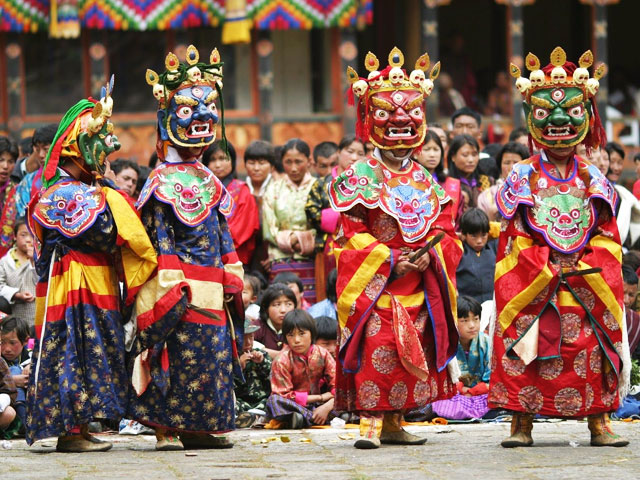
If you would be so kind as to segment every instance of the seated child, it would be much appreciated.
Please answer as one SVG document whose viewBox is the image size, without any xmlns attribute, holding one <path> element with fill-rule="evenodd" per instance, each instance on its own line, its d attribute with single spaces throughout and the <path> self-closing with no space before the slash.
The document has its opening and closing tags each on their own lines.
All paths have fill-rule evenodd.
<svg viewBox="0 0 640 480">
<path fill-rule="evenodd" d="M 258 416 L 257 410 L 262 410 L 262 415 L 266 414 L 266 402 L 271 392 L 270 374 L 272 361 L 265 350 L 254 346 L 254 334 L 259 327 L 251 324 L 250 320 L 246 318 L 244 328 L 243 351 L 239 359 L 242 368 L 245 381 L 243 382 L 236 378 L 234 382 L 234 388 L 236 399 L 236 428 L 244 428 L 252 426 Z"/>
<path fill-rule="evenodd" d="M 259 328 L 254 332 L 254 340 L 262 344 L 272 359 L 275 359 L 280 353 L 284 345 L 284 339 L 282 333 L 282 327 L 285 315 L 297 307 L 297 300 L 293 291 L 284 284 L 278 283 L 274 283 L 267 288 L 262 297 L 260 307 L 260 321 L 256 324 Z"/>
<path fill-rule="evenodd" d="M 16 415 L 15 402 L 17 394 L 17 390 L 7 363 L 0 356 L 0 438 L 4 439 L 8 439 L 12 438 L 19 428 L 19 421 Z M 2 351 L 2 347 L 0 343 L 0 352 Z"/>
<path fill-rule="evenodd" d="M 321 316 L 327 316 L 337 320 L 337 310 L 336 306 L 337 300 L 336 286 L 337 278 L 337 269 L 332 269 L 327 277 L 326 294 L 326 298 L 323 300 L 309 307 L 307 311 L 316 319 Z"/>
<path fill-rule="evenodd" d="M 337 351 L 337 334 L 338 324 L 336 319 L 328 316 L 321 316 L 316 318 L 315 318 L 317 333 L 315 344 L 324 348 L 336 359 Z"/>
<path fill-rule="evenodd" d="M 294 293 L 296 297 L 297 301 L 297 307 L 306 310 L 311 306 L 309 302 L 303 297 L 304 289 L 303 284 L 299 276 L 292 272 L 283 272 L 276 275 L 273 280 L 272 284 L 277 283 L 282 283 L 288 286 Z"/>
<path fill-rule="evenodd" d="M 282 331 L 287 343 L 281 354 L 272 364 L 271 382 L 272 393 L 267 402 L 267 412 L 270 417 L 283 424 L 287 422 L 289 427 L 295 429 L 308 427 L 313 424 L 322 425 L 326 424 L 333 409 L 335 388 L 335 360 L 327 350 L 314 344 L 317 332 L 314 319 L 304 310 L 296 309 L 285 315 Z"/>
<path fill-rule="evenodd" d="M 471 296 L 481 303 L 493 299 L 497 241 L 495 240 L 488 241 L 489 221 L 486 213 L 479 209 L 473 208 L 463 214 L 460 221 L 464 251 L 463 256 L 456 270 L 457 289 L 460 296 Z"/>
<path fill-rule="evenodd" d="M 2 357 L 7 364 L 14 384 L 17 389 L 17 396 L 15 400 L 15 408 L 20 420 L 24 425 L 26 418 L 26 391 L 28 384 L 30 369 L 30 354 L 27 348 L 27 343 L 29 339 L 29 328 L 25 320 L 10 316 L 4 319 L 0 325 L 0 341 L 2 344 Z"/>
<path fill-rule="evenodd" d="M 0 296 L 6 300 L 12 307 L 11 312 L 12 316 L 25 320 L 32 328 L 35 320 L 35 289 L 37 281 L 37 277 L 33 261 L 33 238 L 28 230 L 24 220 L 18 220 L 14 228 L 15 236 L 15 244 L 0 260 Z"/>
<path fill-rule="evenodd" d="M 244 283 L 242 293 L 243 307 L 244 305 L 245 311 L 251 304 L 255 304 L 257 302 L 260 295 L 261 286 L 260 281 L 256 276 L 249 274 L 244 274 Z"/>
<path fill-rule="evenodd" d="M 458 321 L 459 343 L 456 357 L 461 370 L 460 380 L 457 385 L 458 393 L 452 398 L 448 400 L 437 401 L 432 404 L 433 412 L 441 417 L 458 420 L 483 417 L 489 411 L 487 403 L 488 385 L 490 377 L 490 341 L 488 335 L 480 331 L 480 324 L 481 304 L 474 299 L 465 296 L 458 298 Z"/>
</svg>

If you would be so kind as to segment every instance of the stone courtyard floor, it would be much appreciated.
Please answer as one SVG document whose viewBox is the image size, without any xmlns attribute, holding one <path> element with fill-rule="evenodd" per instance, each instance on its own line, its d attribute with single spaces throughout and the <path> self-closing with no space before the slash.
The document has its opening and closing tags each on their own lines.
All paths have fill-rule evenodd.
<svg viewBox="0 0 640 480">
<path fill-rule="evenodd" d="M 40 441 L 29 449 L 23 439 L 11 441 L 9 449 L 0 448 L 0 480 L 17 479 L 182 479 L 231 480 L 256 479 L 357 480 L 380 479 L 404 480 L 417 479 L 605 479 L 638 478 L 640 467 L 640 424 L 613 422 L 616 432 L 627 437 L 632 443 L 626 448 L 595 448 L 589 446 L 589 435 L 586 422 L 566 421 L 555 423 L 535 423 L 533 433 L 535 444 L 532 448 L 502 449 L 498 444 L 509 432 L 509 423 L 463 424 L 439 426 L 408 426 L 407 430 L 426 436 L 429 440 L 425 446 L 384 446 L 377 450 L 356 450 L 352 445 L 358 430 L 326 428 L 297 431 L 279 430 L 238 430 L 228 435 L 236 444 L 231 450 L 199 450 L 176 452 L 158 452 L 154 450 L 155 436 L 99 435 L 115 444 L 110 452 L 83 454 L 63 454 L 55 452 L 55 439 Z"/>
</svg>

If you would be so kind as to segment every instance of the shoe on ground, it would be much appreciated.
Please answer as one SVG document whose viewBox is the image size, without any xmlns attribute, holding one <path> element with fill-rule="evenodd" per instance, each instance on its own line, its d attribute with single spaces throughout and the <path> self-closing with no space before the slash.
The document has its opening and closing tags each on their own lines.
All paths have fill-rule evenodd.
<svg viewBox="0 0 640 480">
<path fill-rule="evenodd" d="M 364 437 L 360 438 L 354 443 L 354 447 L 358 449 L 376 449 L 380 447 L 381 443 L 380 438 L 373 436 L 371 437 Z"/>
<path fill-rule="evenodd" d="M 408 432 L 404 430 L 393 432 L 385 432 L 383 429 L 380 439 L 380 443 L 384 444 L 403 445 L 422 445 L 427 442 L 427 438 L 419 437 Z"/>
<path fill-rule="evenodd" d="M 184 445 L 178 437 L 173 435 L 165 435 L 162 439 L 157 440 L 155 448 L 158 451 L 179 451 L 185 449 Z"/>
<path fill-rule="evenodd" d="M 532 436 L 522 432 L 517 432 L 501 442 L 501 447 L 506 448 L 527 447 L 533 445 L 533 441 Z"/>
<path fill-rule="evenodd" d="M 97 452 L 102 452 L 110 450 L 112 447 L 112 443 L 100 440 L 91 436 L 88 439 L 81 435 L 65 435 L 58 437 L 56 448 L 57 452 L 74 453 Z"/>
<path fill-rule="evenodd" d="M 179 437 L 185 449 L 230 449 L 235 445 L 225 436 L 216 436 L 209 434 L 181 433 Z"/>
<path fill-rule="evenodd" d="M 592 436 L 590 442 L 591 446 L 602 447 L 624 447 L 628 445 L 629 441 L 619 435 L 607 433 L 606 432 L 599 435 Z"/>
<path fill-rule="evenodd" d="M 305 424 L 304 419 L 304 417 L 299 413 L 296 412 L 291 415 L 291 429 L 300 429 L 304 428 Z"/>
</svg>

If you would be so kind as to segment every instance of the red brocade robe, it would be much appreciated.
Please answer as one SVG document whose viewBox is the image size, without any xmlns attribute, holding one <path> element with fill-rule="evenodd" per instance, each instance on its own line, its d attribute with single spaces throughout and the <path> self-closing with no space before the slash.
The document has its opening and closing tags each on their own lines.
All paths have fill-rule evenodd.
<svg viewBox="0 0 640 480">
<path fill-rule="evenodd" d="M 579 417 L 618 409 L 619 383 L 624 382 L 622 373 L 622 356 L 625 340 L 623 332 L 623 289 L 621 273 L 621 245 L 613 212 L 618 198 L 610 184 L 593 165 L 577 157 L 570 161 L 566 178 L 560 178 L 551 163 L 544 161 L 544 154 L 518 163 L 497 193 L 496 202 L 504 218 L 499 241 L 495 278 L 495 293 L 497 314 L 493 346 L 489 402 L 490 407 L 560 417 Z M 601 272 L 563 277 L 571 272 L 596 268 L 602 268 Z"/>
<path fill-rule="evenodd" d="M 457 352 L 455 273 L 462 251 L 453 229 L 451 202 L 442 189 L 421 166 L 413 162 L 400 173 L 392 170 L 371 156 L 367 161 L 358 162 L 334 180 L 329 187 L 329 196 L 333 208 L 342 213 L 337 239 L 342 248 L 336 248 L 338 272 L 337 282 L 339 330 L 339 347 L 336 384 L 336 409 L 352 411 L 390 411 L 416 408 L 440 399 L 450 398 L 455 392 L 447 367 Z M 430 265 L 424 273 L 412 271 L 401 277 L 395 277 L 392 273 L 400 255 L 420 249 L 441 230 L 445 237 L 430 252 Z"/>
</svg>

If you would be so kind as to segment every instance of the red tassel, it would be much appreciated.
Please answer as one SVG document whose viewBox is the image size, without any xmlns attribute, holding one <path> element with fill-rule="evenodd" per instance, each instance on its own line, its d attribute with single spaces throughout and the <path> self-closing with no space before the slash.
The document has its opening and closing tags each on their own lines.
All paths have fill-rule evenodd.
<svg viewBox="0 0 640 480">
<path fill-rule="evenodd" d="M 355 95 L 350 85 L 345 93 L 345 94 L 347 98 L 347 104 L 350 106 L 354 106 L 355 104 Z"/>
<path fill-rule="evenodd" d="M 595 98 L 592 99 L 592 106 L 594 125 L 590 128 L 589 135 L 591 137 L 590 142 L 590 146 L 595 149 L 601 145 L 605 145 L 607 141 L 606 136 L 606 131 L 603 126 L 597 107 Z"/>
</svg>

